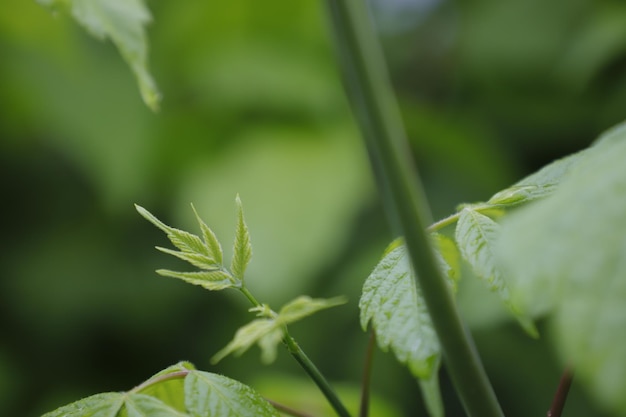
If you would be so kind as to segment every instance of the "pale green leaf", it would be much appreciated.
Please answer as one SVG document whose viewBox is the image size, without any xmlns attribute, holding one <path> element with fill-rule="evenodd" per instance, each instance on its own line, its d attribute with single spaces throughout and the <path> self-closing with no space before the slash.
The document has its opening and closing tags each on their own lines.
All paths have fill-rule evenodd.
<svg viewBox="0 0 626 417">
<path fill-rule="evenodd" d="M 171 407 L 155 397 L 148 395 L 136 393 L 130 393 L 125 396 L 125 410 L 121 417 L 189 417 L 189 414 L 181 412 Z"/>
<path fill-rule="evenodd" d="M 187 409 L 191 417 L 279 417 L 278 412 L 253 389 L 239 382 L 223 376 L 207 372 L 193 371 L 185 378 L 185 401 Z"/>
<path fill-rule="evenodd" d="M 156 272 L 163 276 L 165 276 L 180 279 L 188 283 L 201 286 L 209 290 L 216 291 L 241 285 L 229 274 L 222 270 L 191 272 L 179 272 L 161 269 Z"/>
<path fill-rule="evenodd" d="M 246 268 L 252 256 L 252 250 L 248 228 L 245 222 L 242 204 L 238 194 L 236 200 L 236 208 L 237 212 L 236 217 L 236 228 L 234 246 L 231 270 L 234 276 L 240 280 L 243 281 Z"/>
<path fill-rule="evenodd" d="M 137 80 L 143 100 L 152 110 L 157 111 L 159 107 L 160 93 L 148 69 L 148 44 L 145 27 L 151 20 L 150 13 L 142 0 L 38 0 L 41 4 L 52 7 L 67 7 L 76 21 L 95 37 L 102 40 L 109 38 L 117 47 L 124 59 L 131 68 Z"/>
<path fill-rule="evenodd" d="M 286 326 L 301 319 L 321 310 L 345 303 L 345 299 L 341 296 L 330 299 L 313 299 L 307 296 L 301 296 L 283 306 L 278 314 L 272 311 L 268 306 L 264 305 L 253 308 L 249 311 L 256 311 L 258 316 L 263 318 L 257 319 L 242 327 L 237 331 L 232 341 L 212 358 L 212 362 L 216 363 L 229 354 L 240 355 L 257 343 L 263 352 L 261 358 L 264 363 L 270 363 L 275 360 L 277 347 L 284 337 Z"/>
<path fill-rule="evenodd" d="M 315 313 L 318 311 L 347 303 L 347 300 L 343 297 L 336 297 L 329 299 L 316 299 L 306 296 L 301 296 L 282 307 L 276 319 L 286 325 L 302 319 Z"/>
<path fill-rule="evenodd" d="M 385 351 L 391 348 L 398 360 L 407 365 L 413 374 L 419 378 L 429 379 L 436 370 L 440 353 L 440 347 L 422 295 L 416 287 L 405 246 L 398 246 L 383 258 L 365 281 L 361 298 L 359 303 L 361 326 L 366 329 L 370 320 L 376 332 L 378 345 Z"/>
<path fill-rule="evenodd" d="M 198 268 L 206 270 L 215 270 L 220 268 L 220 264 L 213 259 L 203 254 L 177 251 L 161 247 L 156 247 L 156 249 L 164 253 L 169 254 L 187 262 Z"/>
<path fill-rule="evenodd" d="M 284 333 L 283 329 L 280 324 L 276 320 L 268 318 L 257 319 L 238 329 L 232 341 L 225 347 L 211 358 L 212 363 L 216 363 L 231 353 L 237 356 L 241 355 L 257 342 L 263 349 L 265 359 L 271 359 L 275 358 L 276 345 L 281 340 Z M 272 345 L 270 342 L 277 340 L 276 344 Z"/>
<path fill-rule="evenodd" d="M 124 402 L 125 393 L 102 393 L 87 397 L 45 414 L 43 417 L 116 417 Z"/>
<path fill-rule="evenodd" d="M 166 233 L 167 236 L 175 247 L 185 253 L 191 253 L 202 254 L 211 259 L 211 254 L 209 250 L 198 236 L 192 234 L 185 231 L 174 228 L 167 225 L 162 222 L 147 210 L 139 205 L 135 204 L 135 206 L 140 215 L 157 227 Z"/>
<path fill-rule="evenodd" d="M 504 280 L 496 259 L 497 242 L 500 236 L 500 225 L 490 218 L 470 208 L 465 208 L 461 212 L 456 229 L 455 237 L 463 258 L 469 263 L 477 276 L 486 282 L 490 289 L 498 294 L 504 303 L 516 317 L 525 330 L 531 335 L 536 337 L 538 333 L 533 323 L 526 315 L 523 310 L 519 308 L 512 303 L 509 289 Z"/>
<path fill-rule="evenodd" d="M 538 171 L 526 177 L 512 186 L 501 191 L 492 196 L 486 204 L 494 205 L 513 206 L 529 202 L 552 194 L 563 179 L 575 164 L 582 160 L 585 152 L 583 151 L 563 158 L 555 161 L 544 167 Z"/>
<path fill-rule="evenodd" d="M 217 264 L 222 264 L 223 260 L 223 253 L 221 245 L 218 240 L 214 233 L 199 216 L 194 206 L 192 205 L 193 210 L 197 220 L 201 228 L 202 233 L 205 246 L 208 250 L 208 256 L 213 259 L 214 259 Z"/>
<path fill-rule="evenodd" d="M 626 224 L 626 131 L 623 126 L 615 129 L 595 146 L 589 149 L 584 160 L 579 163 L 553 196 L 513 213 L 504 224 L 500 245 L 502 259 L 507 271 L 507 281 L 515 304 L 539 314 L 552 310 L 556 313 L 553 325 L 555 339 L 563 360 L 574 364 L 577 381 L 590 388 L 595 397 L 605 405 L 626 415 L 626 331 Z"/>
</svg>

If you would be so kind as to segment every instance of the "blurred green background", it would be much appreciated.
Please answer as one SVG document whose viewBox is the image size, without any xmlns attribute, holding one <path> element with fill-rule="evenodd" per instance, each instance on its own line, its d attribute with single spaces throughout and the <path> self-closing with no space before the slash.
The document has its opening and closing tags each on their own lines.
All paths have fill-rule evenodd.
<svg viewBox="0 0 626 417">
<path fill-rule="evenodd" d="M 0 8 L 0 176 L 2 240 L 0 255 L 0 416 L 37 416 L 58 406 L 96 392 L 126 390 L 168 365 L 185 358 L 203 369 L 234 377 L 277 399 L 287 398 L 321 417 L 319 395 L 284 351 L 272 367 L 260 365 L 257 350 L 212 366 L 208 359 L 229 341 L 236 328 L 250 319 L 245 300 L 236 293 L 215 294 L 154 274 L 155 268 L 185 268 L 152 248 L 168 245 L 164 236 L 136 214 L 132 203 L 139 203 L 170 224 L 195 230 L 191 201 L 228 248 L 232 245 L 235 194 L 241 194 L 255 251 L 248 278 L 253 291 L 276 308 L 301 293 L 322 297 L 345 294 L 351 302 L 293 327 L 293 334 L 322 370 L 351 396 L 358 387 L 367 338 L 359 328 L 357 307 L 361 284 L 391 238 L 340 83 L 321 1 L 149 1 L 155 22 L 149 28 L 151 69 L 164 95 L 161 113 L 153 114 L 143 105 L 131 73 L 112 44 L 92 39 L 67 16 L 55 16 L 32 1 L 5 0 Z M 476 0 L 461 2 L 438 0 L 371 0 L 372 12 L 381 36 L 410 138 L 436 219 L 451 213 L 460 202 L 482 200 L 551 160 L 587 146 L 601 131 L 624 119 L 626 103 L 626 4 L 616 0 Z M 545 415 L 562 368 L 547 337 L 531 341 L 508 319 L 492 296 L 469 278 L 461 282 L 460 303 L 508 417 Z M 372 389 L 377 396 L 375 416 L 424 415 L 415 380 L 388 354 L 376 354 Z M 576 383 L 566 409 L 567 416 L 606 416 Z M 464 415 L 443 371 L 442 382 L 449 417 Z"/>
</svg>

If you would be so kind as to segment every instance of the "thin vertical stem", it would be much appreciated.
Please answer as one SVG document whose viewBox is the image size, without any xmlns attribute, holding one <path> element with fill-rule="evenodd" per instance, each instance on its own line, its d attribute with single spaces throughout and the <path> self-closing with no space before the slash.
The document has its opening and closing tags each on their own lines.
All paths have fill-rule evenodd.
<svg viewBox="0 0 626 417">
<path fill-rule="evenodd" d="M 313 362 L 312 362 L 285 328 L 284 333 L 283 342 L 292 356 L 310 377 L 318 387 L 339 417 L 351 417 L 349 413 L 329 383 Z M 239 289 L 248 300 L 256 307 L 261 305 L 251 292 L 244 286 Z"/>
<path fill-rule="evenodd" d="M 564 371 L 560 379 L 559 384 L 551 405 L 550 409 L 547 414 L 547 417 L 561 417 L 564 407 L 565 403 L 573 378 L 573 374 L 570 368 L 568 366 Z"/>
<path fill-rule="evenodd" d="M 425 229 L 430 222 L 429 210 L 413 161 L 386 70 L 382 53 L 363 0 L 326 0 L 345 85 L 367 149 L 380 193 L 383 198 L 390 222 L 405 239 L 409 255 L 441 345 L 445 364 L 467 413 L 471 417 L 502 417 L 503 415 L 470 336 L 462 322 L 452 296 L 436 263 Z"/>
<path fill-rule="evenodd" d="M 366 351 L 364 369 L 361 391 L 361 399 L 360 404 L 359 417 L 368 417 L 369 413 L 370 385 L 372 367 L 376 337 L 374 329 L 371 329 Z"/>
</svg>

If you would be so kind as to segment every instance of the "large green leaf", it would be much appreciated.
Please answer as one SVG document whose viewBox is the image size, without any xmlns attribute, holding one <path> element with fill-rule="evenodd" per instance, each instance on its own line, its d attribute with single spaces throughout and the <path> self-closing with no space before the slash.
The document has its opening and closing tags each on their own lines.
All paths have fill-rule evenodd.
<svg viewBox="0 0 626 417">
<path fill-rule="evenodd" d="M 102 40 L 107 38 L 111 39 L 135 74 L 143 100 L 153 110 L 158 110 L 160 97 L 158 89 L 148 69 L 148 44 L 145 27 L 151 20 L 150 13 L 142 0 L 37 0 L 41 4 L 51 7 L 68 7 L 76 21 L 95 37 Z"/>
<path fill-rule="evenodd" d="M 500 244 L 502 261 L 508 272 L 506 276 L 513 304 L 540 314 L 554 309 L 553 333 L 563 360 L 574 364 L 578 380 L 587 385 L 602 403 L 626 415 L 626 331 L 626 199 L 626 130 L 621 127 L 612 131 L 587 152 L 585 159 L 578 164 L 553 196 L 515 213 L 504 223 Z"/>
<path fill-rule="evenodd" d="M 511 296 L 495 257 L 497 242 L 500 236 L 500 225 L 490 218 L 470 208 L 465 208 L 461 213 L 456 229 L 456 240 L 460 251 L 463 257 L 472 267 L 477 276 L 485 281 L 491 290 L 495 291 L 518 319 L 526 331 L 533 336 L 537 336 L 537 331 L 533 324 L 522 311 L 511 303 Z"/>
<path fill-rule="evenodd" d="M 43 417 L 116 417 L 121 408 L 124 403 L 125 393 L 102 393 L 87 397 L 45 414 Z"/>
<path fill-rule="evenodd" d="M 432 382 L 437 376 L 440 357 L 440 346 L 424 300 L 416 284 L 404 245 L 400 245 L 387 252 L 365 282 L 359 304 L 361 325 L 365 330 L 371 321 L 376 332 L 377 342 L 381 349 L 385 351 L 391 348 L 399 362 L 406 364 L 412 373 L 421 380 L 427 381 L 422 388 L 432 416 L 441 415 L 442 406 L 438 388 L 434 389 L 436 382 Z"/>
<path fill-rule="evenodd" d="M 278 412 L 265 400 L 257 393 L 249 387 L 239 382 L 220 375 L 198 371 L 193 371 L 185 378 L 185 398 L 186 408 L 192 417 L 263 417 L 267 416 L 278 417 Z"/>
</svg>

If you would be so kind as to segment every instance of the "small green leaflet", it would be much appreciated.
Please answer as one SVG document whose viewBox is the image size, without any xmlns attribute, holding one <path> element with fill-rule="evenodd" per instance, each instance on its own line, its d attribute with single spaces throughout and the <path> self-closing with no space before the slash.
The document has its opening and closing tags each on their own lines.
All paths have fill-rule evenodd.
<svg viewBox="0 0 626 417">
<path fill-rule="evenodd" d="M 269 364 L 275 360 L 277 347 L 284 337 L 285 326 L 321 310 L 339 305 L 346 302 L 343 297 L 337 297 L 330 299 L 313 299 L 307 296 L 301 296 L 282 307 L 279 313 L 275 313 L 267 306 L 254 307 L 250 311 L 258 312 L 259 318 L 240 328 L 236 333 L 232 341 L 212 358 L 212 362 L 216 363 L 231 353 L 238 356 L 242 354 L 255 344 L 258 344 L 262 352 L 262 361 Z"/>
<path fill-rule="evenodd" d="M 395 241 L 390 245 L 393 249 L 385 251 L 383 258 L 365 281 L 361 298 L 359 303 L 361 326 L 365 331 L 370 321 L 375 329 L 378 345 L 383 351 L 392 350 L 399 361 L 407 365 L 411 372 L 423 382 L 420 383 L 431 417 L 443 416 L 443 408 L 438 387 L 437 376 L 440 360 L 440 346 L 424 301 L 419 290 L 404 246 Z"/>
<path fill-rule="evenodd" d="M 185 374 L 189 371 L 196 369 L 190 362 L 180 362 L 159 372 L 137 387 L 130 391 L 134 392 L 149 395 L 159 399 L 169 406 L 181 412 L 185 411 L 184 377 L 175 377 L 176 375 Z"/>
<path fill-rule="evenodd" d="M 143 100 L 148 107 L 154 111 L 158 111 L 161 95 L 148 69 L 148 44 L 145 27 L 152 19 L 149 11 L 142 0 L 37 0 L 40 4 L 52 8 L 68 8 L 75 20 L 81 25 L 92 35 L 101 40 L 110 38 L 117 47 L 124 59 L 131 68 L 137 80 Z"/>
<path fill-rule="evenodd" d="M 573 363 L 577 380 L 588 387 L 596 399 L 622 416 L 626 415 L 626 309 L 626 164 L 626 130 L 623 125 L 612 130 L 586 152 L 585 159 L 579 163 L 553 195 L 542 201 L 513 213 L 503 224 L 499 255 L 507 271 L 506 277 L 514 302 L 523 308 L 533 309 L 538 313 L 553 312 L 552 328 L 555 341 L 563 361 Z"/>
<path fill-rule="evenodd" d="M 221 246 L 215 235 L 207 225 L 201 220 L 193 206 L 194 213 L 202 231 L 202 237 L 168 226 L 162 222 L 143 207 L 135 205 L 138 212 L 151 223 L 166 233 L 172 243 L 179 251 L 158 247 L 159 251 L 172 255 L 189 263 L 202 270 L 195 272 L 180 272 L 161 269 L 156 271 L 161 275 L 180 279 L 191 284 L 201 286 L 209 290 L 217 291 L 227 288 L 240 286 L 242 281 L 233 277 L 222 265 L 223 254 Z"/>
<path fill-rule="evenodd" d="M 519 321 L 523 328 L 533 337 L 537 337 L 538 333 L 532 321 L 518 308 L 512 304 L 509 290 L 503 278 L 495 256 L 497 241 L 500 236 L 500 225 L 490 218 L 470 208 L 464 208 L 461 213 L 456 229 L 456 240 L 460 251 L 463 257 L 472 267 L 476 275 L 487 283 L 490 289 L 496 292 Z"/>
<path fill-rule="evenodd" d="M 236 221 L 237 219 L 233 253 L 233 257 L 231 265 L 231 270 L 234 276 L 241 281 L 243 281 L 245 271 L 252 256 L 252 251 L 249 233 L 247 226 L 245 222 L 241 200 L 237 194 L 236 201 Z"/>
</svg>

